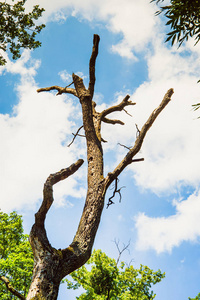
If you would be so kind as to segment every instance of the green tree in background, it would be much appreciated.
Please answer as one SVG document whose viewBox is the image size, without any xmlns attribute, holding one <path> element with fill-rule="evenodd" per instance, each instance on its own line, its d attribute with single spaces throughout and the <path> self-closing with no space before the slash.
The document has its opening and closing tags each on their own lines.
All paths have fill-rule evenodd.
<svg viewBox="0 0 200 300">
<path fill-rule="evenodd" d="M 34 49 L 40 46 L 41 44 L 40 42 L 35 40 L 36 36 L 45 26 L 44 24 L 40 25 L 36 25 L 35 22 L 41 16 L 44 9 L 39 7 L 39 5 L 34 6 L 32 11 L 28 13 L 25 13 L 25 7 L 24 7 L 26 0 L 22 0 L 14 4 L 9 4 L 4 1 L 0 1 L 0 50 L 3 50 L 5 52 L 9 50 L 11 52 L 13 60 L 20 57 L 20 49 L 23 48 Z M 6 61 L 2 54 L 0 54 L 0 65 L 5 65 Z"/>
<path fill-rule="evenodd" d="M 196 42 L 194 43 L 197 44 L 200 39 L 200 0 L 171 0 L 169 5 L 160 6 L 160 10 L 156 14 L 164 13 L 164 15 L 168 18 L 166 25 L 171 26 L 171 30 L 168 34 L 167 33 L 168 37 L 165 41 L 171 41 L 172 45 L 176 42 L 178 43 L 180 47 L 185 40 L 187 41 L 189 37 L 195 37 Z M 157 4 L 165 0 L 153 0 L 151 2 L 156 2 Z"/>
<path fill-rule="evenodd" d="M 90 300 L 96 299 L 101 300 L 107 299 L 118 300 L 139 299 L 143 300 L 150 299 L 154 299 L 155 295 L 151 290 L 151 286 L 161 281 L 166 275 L 159 270 L 155 272 L 146 266 L 141 265 L 139 269 L 134 269 L 133 266 L 126 266 L 123 261 L 118 268 L 118 262 L 122 253 L 129 245 L 129 244 L 121 251 L 119 249 L 119 256 L 117 260 L 110 258 L 100 250 L 94 250 L 92 255 L 87 264 L 91 266 L 90 271 L 84 266 L 69 275 L 73 278 L 73 282 L 67 279 L 63 280 L 67 285 L 67 289 L 77 289 L 82 286 L 87 291 L 76 299 L 83 300 L 85 299 Z M 15 212 L 8 214 L 0 212 L 0 296 L 0 300 L 13 300 L 20 299 L 25 300 L 31 281 L 33 265 L 33 254 L 28 239 L 28 235 L 23 235 L 22 217 Z"/>
<path fill-rule="evenodd" d="M 190 298 L 190 297 L 187 299 L 192 300 L 200 300 L 200 292 L 195 298 Z"/>
<path fill-rule="evenodd" d="M 163 13 L 167 19 L 166 25 L 170 27 L 170 32 L 167 33 L 167 37 L 166 42 L 171 41 L 171 44 L 178 43 L 178 47 L 180 47 L 184 41 L 187 41 L 189 37 L 194 37 L 195 41 L 195 46 L 199 42 L 200 38 L 200 0 L 171 0 L 169 5 L 160 6 L 160 10 L 155 13 L 158 15 Z M 200 103 L 192 105 L 194 110 L 200 109 Z M 153 0 L 150 2 L 155 2 L 158 4 L 164 2 L 164 0 Z"/>
<path fill-rule="evenodd" d="M 33 267 L 33 256 L 31 247 L 28 241 L 28 236 L 23 234 L 22 217 L 15 212 L 10 213 L 9 215 L 0 211 L 0 282 L 1 280 L 0 289 L 0 299 L 4 300 L 25 299 L 27 293 L 30 285 Z"/>
<path fill-rule="evenodd" d="M 64 280 L 67 284 L 67 289 L 77 289 L 81 287 L 87 291 L 75 299 L 84 300 L 127 300 L 131 299 L 149 300 L 154 299 L 156 295 L 151 289 L 151 286 L 161 281 L 166 275 L 159 270 L 155 272 L 146 266 L 141 265 L 139 269 L 136 269 L 131 265 L 127 267 L 123 261 L 118 268 L 116 260 L 110 258 L 100 250 L 94 250 L 91 257 L 87 263 L 91 267 L 87 268 L 84 266 L 70 274 L 73 280 L 66 279 Z"/>
</svg>

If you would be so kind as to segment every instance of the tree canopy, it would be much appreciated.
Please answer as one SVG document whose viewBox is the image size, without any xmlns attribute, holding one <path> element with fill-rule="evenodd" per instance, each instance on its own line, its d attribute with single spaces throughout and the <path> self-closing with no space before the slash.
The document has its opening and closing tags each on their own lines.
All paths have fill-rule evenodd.
<svg viewBox="0 0 200 300">
<path fill-rule="evenodd" d="M 0 287 L 0 300 L 7 300 L 24 299 L 27 294 L 30 284 L 32 276 L 33 264 L 33 257 L 32 250 L 28 241 L 28 236 L 23 234 L 22 217 L 15 212 L 10 213 L 9 215 L 0 211 L 0 278 L 1 282 Z"/>
<path fill-rule="evenodd" d="M 28 13 L 25 12 L 25 7 L 24 7 L 26 0 L 21 0 L 14 4 L 9 4 L 4 1 L 0 1 L 0 50 L 7 51 L 9 50 L 14 60 L 20 57 L 20 49 L 23 48 L 34 49 L 40 46 L 42 44 L 35 39 L 37 34 L 46 26 L 44 24 L 36 25 L 35 22 L 42 14 L 44 10 L 43 8 L 39 8 L 39 5 L 35 5 L 32 11 Z M 0 53 L 0 65 L 6 65 L 6 59 Z"/>
<path fill-rule="evenodd" d="M 94 300 L 92 299 L 101 300 L 124 300 L 133 299 L 150 300 L 155 298 L 156 294 L 151 290 L 151 286 L 161 281 L 165 277 L 165 273 L 163 273 L 159 270 L 155 272 L 146 266 L 140 265 L 140 269 L 135 269 L 132 265 L 128 266 L 123 262 L 118 266 L 116 260 L 108 257 L 107 255 L 100 250 L 94 250 L 92 255 L 87 264 L 90 267 L 83 266 L 69 275 L 73 278 L 73 282 L 68 279 L 63 280 L 67 283 L 67 289 L 77 289 L 81 287 L 87 291 L 75 299 L 84 300 Z"/>
<path fill-rule="evenodd" d="M 187 299 L 192 300 L 200 300 L 200 292 L 195 298 L 190 298 L 190 297 Z"/>
<path fill-rule="evenodd" d="M 164 14 L 168 20 L 165 24 L 171 26 L 171 30 L 168 34 L 166 41 L 171 41 L 172 46 L 176 41 L 180 47 L 183 42 L 188 40 L 189 37 L 195 37 L 195 44 L 199 42 L 200 38 L 200 0 L 171 0 L 170 5 L 160 6 L 160 10 L 156 14 L 164 13 Z M 156 2 L 157 4 L 165 0 L 153 0 L 150 2 Z"/>
</svg>

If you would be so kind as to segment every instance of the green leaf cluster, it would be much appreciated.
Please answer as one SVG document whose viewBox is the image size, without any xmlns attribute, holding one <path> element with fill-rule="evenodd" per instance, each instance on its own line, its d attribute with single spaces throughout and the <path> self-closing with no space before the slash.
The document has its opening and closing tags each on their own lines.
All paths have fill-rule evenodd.
<svg viewBox="0 0 200 300">
<path fill-rule="evenodd" d="M 199 42 L 200 38 L 200 0 L 171 0 L 169 5 L 165 6 L 161 6 L 159 11 L 155 14 L 165 13 L 164 14 L 168 19 L 166 25 L 169 25 L 171 27 L 171 31 L 167 34 L 168 36 L 166 42 L 171 40 L 172 46 L 176 41 L 180 47 L 184 41 L 187 41 L 189 37 L 195 37 L 196 42 L 195 44 Z M 156 2 L 157 4 L 165 0 L 153 0 L 151 2 Z"/>
<path fill-rule="evenodd" d="M 155 298 L 156 294 L 151 289 L 151 287 L 162 280 L 166 275 L 159 270 L 155 272 L 146 266 L 141 265 L 139 269 L 136 269 L 131 265 L 127 267 L 123 261 L 118 268 L 116 261 L 108 256 L 100 250 L 94 250 L 91 257 L 87 263 L 88 267 L 84 266 L 70 274 L 73 280 L 66 279 L 64 280 L 67 284 L 67 289 L 77 289 L 81 287 L 87 291 L 75 299 L 84 300 L 109 300 L 128 300 L 133 299 L 150 300 Z"/>
<path fill-rule="evenodd" d="M 200 292 L 195 298 L 190 298 L 190 297 L 187 299 L 192 300 L 200 300 Z"/>
<path fill-rule="evenodd" d="M 0 212 L 0 276 L 5 276 L 9 280 L 11 285 L 19 292 L 23 295 L 26 296 L 30 285 L 33 267 L 33 255 L 31 247 L 28 241 L 28 235 L 23 235 L 22 217 L 15 212 L 10 213 L 10 215 Z M 1 281 L 0 288 L 0 300 L 13 300 L 18 298 L 10 293 L 7 289 L 5 284 Z"/>
<path fill-rule="evenodd" d="M 0 49 L 4 51 L 10 50 L 13 59 L 17 59 L 21 56 L 20 51 L 21 47 L 22 48 L 34 49 L 42 45 L 39 41 L 35 40 L 36 36 L 45 26 L 44 24 L 40 25 L 36 25 L 35 22 L 42 14 L 44 10 L 43 8 L 39 8 L 39 5 L 34 6 L 32 11 L 28 13 L 25 13 L 25 7 L 24 7 L 26 0 L 21 0 L 14 4 L 9 4 L 4 1 L 0 1 Z M 6 61 L 1 54 L 0 57 L 0 65 L 5 65 Z"/>
</svg>

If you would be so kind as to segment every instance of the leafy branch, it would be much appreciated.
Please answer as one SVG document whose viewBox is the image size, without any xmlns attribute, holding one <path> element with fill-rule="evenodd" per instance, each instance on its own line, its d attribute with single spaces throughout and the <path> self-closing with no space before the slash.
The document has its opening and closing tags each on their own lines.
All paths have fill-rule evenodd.
<svg viewBox="0 0 200 300">
<path fill-rule="evenodd" d="M 4 51 L 4 52 L 8 50 L 10 51 L 14 60 L 21 56 L 20 49 L 23 48 L 33 49 L 38 48 L 42 44 L 36 40 L 36 35 L 41 32 L 41 31 L 45 26 L 44 24 L 38 25 L 35 24 L 35 20 L 37 20 L 41 17 L 43 12 L 44 12 L 44 8 L 39 8 L 39 5 L 35 5 L 32 11 L 26 14 L 24 5 L 25 5 L 26 0 L 21 0 L 14 4 L 9 4 L 5 2 L 7 1 L 0 2 L 0 49 Z M 0 54 L 0 65 L 5 65 L 6 61 L 4 57 Z"/>
</svg>

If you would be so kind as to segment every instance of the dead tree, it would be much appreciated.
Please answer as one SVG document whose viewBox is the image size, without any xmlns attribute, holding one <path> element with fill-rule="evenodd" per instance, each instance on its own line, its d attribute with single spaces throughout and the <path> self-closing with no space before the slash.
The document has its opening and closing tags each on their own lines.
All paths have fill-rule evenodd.
<svg viewBox="0 0 200 300">
<path fill-rule="evenodd" d="M 173 89 L 169 89 L 165 95 L 161 103 L 152 113 L 140 131 L 135 141 L 134 146 L 129 148 L 127 154 L 114 170 L 104 176 L 103 167 L 104 166 L 101 133 L 101 126 L 102 122 L 110 124 L 125 124 L 121 121 L 108 118 L 111 113 L 124 110 L 127 106 L 136 105 L 130 99 L 129 94 L 124 98 L 121 103 L 99 112 L 95 110 L 96 105 L 93 100 L 95 81 L 95 66 L 98 53 L 98 48 L 100 39 L 98 35 L 94 35 L 92 52 L 89 64 L 89 88 L 85 87 L 82 78 L 72 73 L 73 88 L 68 86 L 66 87 L 53 86 L 39 89 L 38 92 L 57 90 L 57 96 L 66 93 L 71 94 L 78 98 L 82 109 L 82 117 L 87 149 L 87 161 L 88 165 L 87 176 L 87 193 L 83 211 L 77 231 L 72 242 L 69 246 L 62 250 L 53 248 L 48 240 L 44 224 L 47 213 L 53 202 L 53 191 L 52 186 L 61 180 L 63 180 L 78 170 L 83 163 L 83 159 L 80 159 L 69 167 L 49 176 L 44 186 L 43 195 L 43 201 L 39 210 L 35 215 L 35 222 L 31 230 L 30 237 L 30 241 L 34 255 L 34 264 L 33 277 L 27 298 L 27 300 L 53 300 L 57 299 L 60 282 L 64 277 L 83 265 L 90 257 L 94 241 L 99 224 L 104 204 L 105 195 L 108 188 L 118 177 L 125 168 L 132 163 L 139 160 L 133 158 L 140 151 L 145 136 L 157 117 L 169 102 L 173 93 Z"/>
</svg>

